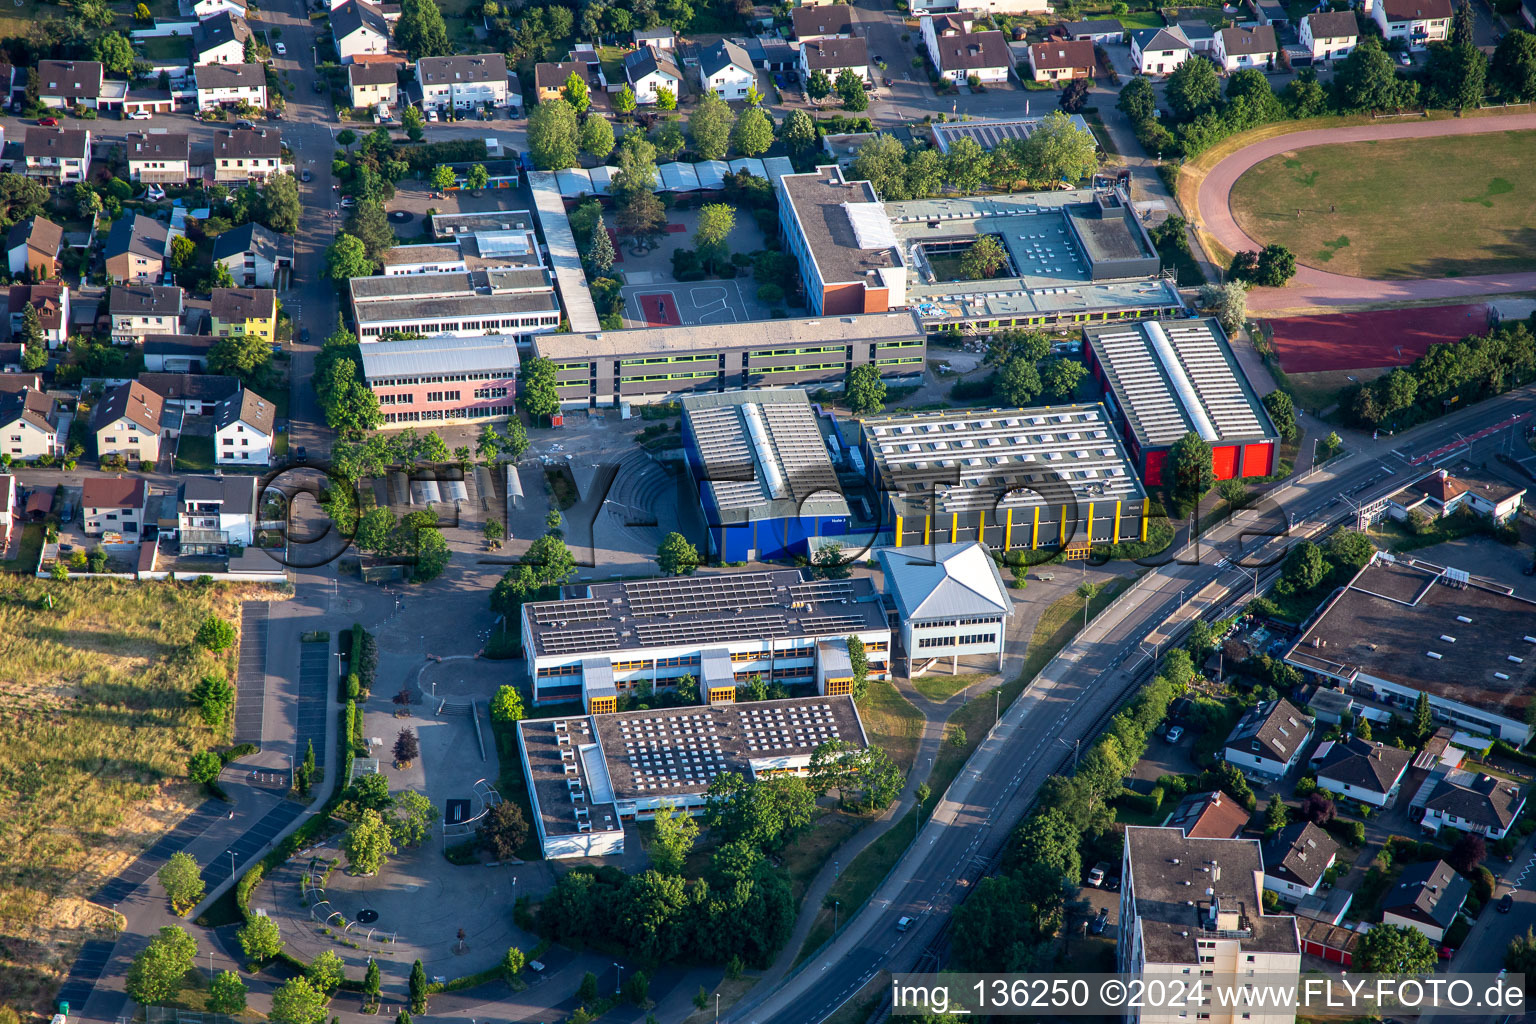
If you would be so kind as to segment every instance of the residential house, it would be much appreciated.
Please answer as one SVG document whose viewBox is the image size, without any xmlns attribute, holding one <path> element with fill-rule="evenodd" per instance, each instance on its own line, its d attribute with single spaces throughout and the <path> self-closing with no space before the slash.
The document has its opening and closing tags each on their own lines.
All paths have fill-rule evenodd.
<svg viewBox="0 0 1536 1024">
<path fill-rule="evenodd" d="M 1180 828 L 1188 837 L 1225 839 L 1238 837 L 1250 821 L 1250 814 L 1243 805 L 1220 790 L 1210 792 L 1189 794 L 1177 806 L 1170 817 L 1164 823 L 1165 827 Z"/>
<path fill-rule="evenodd" d="M 150 184 L 169 184 L 184 185 L 190 176 L 190 148 L 189 137 L 186 133 L 156 132 L 152 133 L 129 132 L 124 140 L 130 180 Z"/>
<path fill-rule="evenodd" d="M 1423 50 L 1429 43 L 1448 39 L 1453 10 L 1451 0 L 1376 0 L 1371 15 L 1387 41 L 1399 40 L 1405 43 L 1413 50 Z"/>
<path fill-rule="evenodd" d="M 96 437 L 99 458 L 117 454 L 132 460 L 158 461 L 160 453 L 160 432 L 164 403 L 161 397 L 137 381 L 130 381 L 107 390 L 91 413 L 90 428 Z"/>
<path fill-rule="evenodd" d="M 274 405 L 247 388 L 238 393 L 220 402 L 214 414 L 216 462 L 221 465 L 264 466 L 270 463 L 274 432 Z"/>
<path fill-rule="evenodd" d="M 165 270 L 169 237 L 167 225 L 150 216 L 136 213 L 126 213 L 115 221 L 104 242 L 103 253 L 107 276 L 112 284 L 158 282 Z"/>
<path fill-rule="evenodd" d="M 1105 46 L 1121 42 L 1126 34 L 1123 25 L 1117 19 L 1093 19 L 1066 23 L 1063 28 L 1068 39 L 1080 41 L 1087 41 L 1098 46 Z"/>
<path fill-rule="evenodd" d="M 330 10 L 331 26 L 335 48 L 341 63 L 350 65 L 359 55 L 388 53 L 391 36 L 390 23 L 377 5 L 360 0 L 348 0 Z"/>
<path fill-rule="evenodd" d="M 535 65 L 534 74 L 536 98 L 539 103 L 547 102 L 561 97 L 561 91 L 572 73 L 576 74 L 591 90 L 593 82 L 589 67 L 585 62 L 578 61 L 539 63 Z"/>
<path fill-rule="evenodd" d="M 1028 49 L 1028 60 L 1034 82 L 1065 81 L 1080 78 L 1092 78 L 1096 64 L 1095 46 L 1090 42 L 1071 40 L 1065 41 L 1054 40 L 1031 45 Z"/>
<path fill-rule="evenodd" d="M 1442 941 L 1471 891 L 1471 883 L 1441 859 L 1409 865 L 1403 869 L 1396 882 L 1382 900 L 1382 924 L 1403 926 L 1415 929 L 1437 944 Z"/>
<path fill-rule="evenodd" d="M 13 474 L 0 475 L 0 551 L 8 546 L 19 509 L 18 504 L 19 489 L 17 479 Z"/>
<path fill-rule="evenodd" d="M 1345 740 L 1327 741 L 1319 745 L 1311 761 L 1316 767 L 1316 780 L 1319 787 L 1352 799 L 1378 807 L 1388 806 L 1396 796 L 1404 775 L 1412 759 L 1412 752 L 1352 737 Z"/>
<path fill-rule="evenodd" d="M 725 101 L 746 99 L 748 89 L 756 85 L 756 73 L 751 61 L 742 47 L 728 40 L 723 40 L 703 48 L 699 54 L 698 71 L 702 89 L 711 91 Z"/>
<path fill-rule="evenodd" d="M 1274 26 L 1260 26 L 1252 28 L 1230 27 L 1222 29 L 1216 33 L 1212 55 L 1218 65 L 1228 72 L 1251 67 L 1266 69 L 1273 67 L 1279 53 Z"/>
<path fill-rule="evenodd" d="M 416 74 L 422 93 L 423 108 L 448 109 L 458 111 L 479 109 L 487 107 L 505 108 L 511 105 L 512 86 L 506 59 L 502 53 L 469 54 L 441 57 L 424 57 L 417 61 Z"/>
<path fill-rule="evenodd" d="M 14 462 L 32 461 L 45 455 L 58 456 L 64 453 L 64 439 L 59 432 L 60 421 L 55 401 L 40 389 L 26 388 L 18 392 L 0 392 L 0 450 L 10 455 Z"/>
<path fill-rule="evenodd" d="M 929 57 L 941 77 L 949 81 L 964 82 L 973 76 L 984 84 L 1006 82 L 1012 63 L 1006 39 L 1000 31 L 973 31 L 973 20 L 963 14 L 924 16 L 921 23 L 924 44 Z"/>
<path fill-rule="evenodd" d="M 160 373 L 201 373 L 206 369 L 209 351 L 217 339 L 209 335 L 189 335 L 174 333 L 160 333 L 143 336 L 143 350 L 146 371 Z"/>
<path fill-rule="evenodd" d="M 676 33 L 668 26 L 659 25 L 654 28 L 634 31 L 632 37 L 634 42 L 637 47 L 651 46 L 664 51 L 676 49 L 677 43 Z"/>
<path fill-rule="evenodd" d="M 822 7 L 796 7 L 791 13 L 794 38 L 803 42 L 813 40 L 835 38 L 852 38 L 854 34 L 854 23 L 851 6 L 845 3 Z"/>
<path fill-rule="evenodd" d="M 180 287 L 152 285 L 116 285 L 110 289 L 108 308 L 112 323 L 112 340 L 114 344 L 130 345 L 149 336 L 175 333 L 180 329 L 183 310 L 183 293 Z"/>
<path fill-rule="evenodd" d="M 638 105 L 656 104 L 659 90 L 664 88 L 670 91 L 674 99 L 681 93 L 682 74 L 674 62 L 657 49 L 647 46 L 626 54 L 623 61 L 626 77 Z"/>
<path fill-rule="evenodd" d="M 1317 893 L 1327 871 L 1334 863 L 1340 848 L 1338 843 L 1321 828 L 1309 821 L 1303 820 L 1288 824 L 1264 844 L 1264 887 L 1293 902 Z"/>
<path fill-rule="evenodd" d="M 1273 0 L 1247 0 L 1247 5 L 1252 12 L 1258 25 L 1265 26 L 1284 27 L 1289 24 L 1289 14 L 1284 5 Z"/>
<path fill-rule="evenodd" d="M 204 64 L 194 69 L 198 108 L 203 110 L 247 104 L 264 110 L 268 104 L 266 65 L 257 63 Z"/>
<path fill-rule="evenodd" d="M 1354 10 L 1311 13 L 1302 18 L 1299 30 L 1299 43 L 1308 49 L 1314 61 L 1342 59 L 1350 54 L 1358 42 L 1359 24 Z"/>
<path fill-rule="evenodd" d="M 252 33 L 244 17 L 227 11 L 221 11 L 198 23 L 192 33 L 194 65 L 221 64 L 239 64 L 245 61 L 246 41 L 252 38 Z"/>
<path fill-rule="evenodd" d="M 291 236 L 280 234 L 254 222 L 249 223 L 222 233 L 214 239 L 212 259 L 226 266 L 235 285 L 246 288 L 286 288 L 291 280 L 294 264 L 294 240 Z"/>
<path fill-rule="evenodd" d="M 1264 863 L 1260 842 L 1252 839 L 1191 838 L 1176 828 L 1126 827 L 1124 831 L 1116 970 L 1135 977 L 1199 975 L 1203 972 L 1236 977 L 1250 971 L 1259 976 L 1297 975 L 1301 969 L 1301 945 L 1295 916 L 1265 913 L 1262 899 Z M 1132 1011 L 1121 1019 L 1133 1022 L 1170 1019 L 1165 1010 Z M 1257 1020 L 1273 1022 L 1293 1019 L 1293 1010 L 1278 1016 L 1255 1015 Z M 1239 1015 L 1229 1010 L 1211 1020 L 1237 1020 Z"/>
<path fill-rule="evenodd" d="M 249 181 L 262 182 L 269 177 L 292 170 L 282 164 L 281 132 L 275 128 L 259 127 L 253 128 L 217 129 L 214 134 L 214 180 L 219 183 L 232 183 Z"/>
<path fill-rule="evenodd" d="M 26 306 L 30 305 L 36 309 L 39 323 L 49 349 L 56 349 L 66 344 L 70 322 L 70 288 L 62 283 L 41 283 L 32 285 L 18 284 L 9 287 L 9 320 L 10 334 L 13 339 L 20 339 Z"/>
<path fill-rule="evenodd" d="M 1176 26 L 1190 45 L 1195 54 L 1210 55 L 1214 52 L 1216 29 L 1205 21 L 1179 21 Z"/>
<path fill-rule="evenodd" d="M 1227 739 L 1221 757 L 1248 775 L 1264 779 L 1282 778 L 1297 762 L 1311 734 L 1315 722 L 1283 697 L 1257 704 L 1245 713 Z"/>
<path fill-rule="evenodd" d="M 1182 29 L 1176 25 L 1164 28 L 1138 29 L 1130 33 L 1130 50 L 1132 63 L 1139 73 L 1150 76 L 1170 74 L 1194 54 L 1193 47 Z"/>
<path fill-rule="evenodd" d="M 89 477 L 84 481 L 81 499 L 85 533 L 90 536 L 102 536 L 109 533 L 121 535 L 124 540 L 137 540 L 144 524 L 147 489 L 145 479 L 133 477 Z"/>
<path fill-rule="evenodd" d="M 982 543 L 938 543 L 920 553 L 882 547 L 876 553 L 885 581 L 885 591 L 900 613 L 902 644 L 912 662 L 949 657 L 952 672 L 958 671 L 958 656 L 983 657 L 1001 666 L 1007 625 L 1013 613 L 1012 599 L 995 563 Z"/>
<path fill-rule="evenodd" d="M 25 390 L 42 391 L 44 386 L 41 373 L 5 372 L 0 372 L 0 394 L 17 394 Z"/>
<path fill-rule="evenodd" d="M 43 216 L 35 216 L 15 223 L 9 230 L 7 236 L 7 261 L 9 272 L 14 277 L 25 273 L 33 280 L 44 280 L 58 276 L 60 269 L 59 259 L 63 248 L 63 233 L 61 227 Z"/>
<path fill-rule="evenodd" d="M 41 60 L 36 64 L 38 75 L 38 99 L 43 106 L 53 108 L 98 107 L 102 91 L 104 78 L 103 65 L 95 61 Z"/>
<path fill-rule="evenodd" d="M 276 340 L 277 308 L 276 291 L 270 288 L 214 288 L 211 300 L 212 334 L 216 337 L 230 337 L 238 335 L 255 335 L 271 341 Z"/>
<path fill-rule="evenodd" d="M 23 145 L 24 161 L 27 175 L 58 184 L 68 184 L 86 179 L 91 158 L 91 133 L 89 129 L 42 128 L 33 127 L 27 130 Z"/>
<path fill-rule="evenodd" d="M 1523 808 L 1524 798 L 1517 783 L 1483 774 L 1455 770 L 1440 781 L 1429 797 L 1422 822 L 1425 830 L 1436 831 L 1445 826 L 1481 834 L 1492 840 L 1503 839 Z"/>
<path fill-rule="evenodd" d="M 242 386 L 238 378 L 222 375 L 164 372 L 145 372 L 138 374 L 137 381 L 161 397 L 167 409 L 172 409 L 186 416 L 212 416 L 219 403 L 239 393 Z"/>
<path fill-rule="evenodd" d="M 245 0 L 193 0 L 192 11 L 199 21 L 216 16 L 222 13 L 227 13 L 244 18 L 248 18 L 248 6 Z"/>
<path fill-rule="evenodd" d="M 257 478 L 249 475 L 187 477 L 179 488 L 177 504 L 177 541 L 181 555 L 226 555 L 230 546 L 248 547 L 252 543 L 257 512 Z"/>
<path fill-rule="evenodd" d="M 850 70 L 863 81 L 870 78 L 867 44 L 863 38 L 827 38 L 804 42 L 801 48 L 801 74 L 807 80 L 814 71 L 821 70 L 835 82 L 843 70 Z M 815 10 L 824 10 L 830 8 L 816 8 Z"/>
<path fill-rule="evenodd" d="M 913 0 L 910 11 L 913 16 L 949 13 L 993 15 L 1053 14 L 1051 0 Z"/>
<path fill-rule="evenodd" d="M 371 108 L 381 103 L 390 108 L 396 107 L 399 102 L 399 93 L 397 65 L 391 62 L 354 62 L 348 68 L 349 95 L 351 104 L 354 108 Z"/>
<path fill-rule="evenodd" d="M 1431 520 L 1446 518 L 1464 507 L 1497 523 L 1507 522 L 1519 512 L 1527 487 L 1509 481 L 1502 476 L 1469 466 L 1457 469 L 1454 476 L 1448 469 L 1438 469 L 1387 498 L 1386 513 L 1394 519 L 1404 521 L 1415 515 L 1425 515 Z"/>
</svg>

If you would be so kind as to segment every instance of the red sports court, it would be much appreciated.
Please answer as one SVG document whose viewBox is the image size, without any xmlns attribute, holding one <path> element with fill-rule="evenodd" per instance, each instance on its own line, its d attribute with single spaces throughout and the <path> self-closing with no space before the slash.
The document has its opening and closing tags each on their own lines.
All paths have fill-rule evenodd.
<svg viewBox="0 0 1536 1024">
<path fill-rule="evenodd" d="M 1490 308 L 1483 304 L 1464 304 L 1284 318 L 1270 321 L 1276 351 L 1283 369 L 1288 373 L 1379 368 L 1409 365 L 1433 344 L 1454 342 L 1470 335 L 1485 334 L 1490 328 Z"/>
<path fill-rule="evenodd" d="M 641 313 L 647 326 L 680 326 L 681 322 L 675 297 L 668 293 L 653 293 L 635 296 Z"/>
</svg>

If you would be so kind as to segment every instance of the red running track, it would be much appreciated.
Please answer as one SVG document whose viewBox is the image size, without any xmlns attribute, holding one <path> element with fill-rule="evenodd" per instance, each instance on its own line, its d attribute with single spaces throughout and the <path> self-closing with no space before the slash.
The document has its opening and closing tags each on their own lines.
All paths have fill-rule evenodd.
<svg viewBox="0 0 1536 1024">
<path fill-rule="evenodd" d="M 648 294 L 636 296 L 640 311 L 648 326 L 682 326 L 675 298 L 669 294 L 661 294 Z"/>
<path fill-rule="evenodd" d="M 1293 317 L 1269 321 L 1282 368 L 1289 373 L 1405 366 L 1426 352 L 1431 344 L 1455 342 L 1469 335 L 1488 333 L 1489 310 L 1483 303 Z"/>
</svg>

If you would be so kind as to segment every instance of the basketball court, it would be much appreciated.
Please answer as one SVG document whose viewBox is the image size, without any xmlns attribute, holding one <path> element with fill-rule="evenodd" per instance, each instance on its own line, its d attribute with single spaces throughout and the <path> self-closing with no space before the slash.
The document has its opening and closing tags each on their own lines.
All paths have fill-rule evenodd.
<svg viewBox="0 0 1536 1024">
<path fill-rule="evenodd" d="M 752 319 L 738 279 L 693 283 L 673 283 L 659 284 L 633 283 L 623 287 L 625 326 L 650 327 L 740 323 Z M 630 274 L 629 278 L 632 282 L 642 274 Z"/>
</svg>

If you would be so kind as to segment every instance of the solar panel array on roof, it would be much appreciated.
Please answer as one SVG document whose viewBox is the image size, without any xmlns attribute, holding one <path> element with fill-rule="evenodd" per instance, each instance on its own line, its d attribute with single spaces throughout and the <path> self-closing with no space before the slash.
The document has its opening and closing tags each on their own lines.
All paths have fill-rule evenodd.
<svg viewBox="0 0 1536 1024">
<path fill-rule="evenodd" d="M 607 601 L 593 599 L 567 599 L 532 605 L 532 619 L 541 626 L 559 622 L 600 621 L 609 617 L 609 606 Z"/>
<path fill-rule="evenodd" d="M 847 602 L 855 599 L 854 588 L 851 580 L 822 580 L 792 585 L 789 589 L 791 600 L 794 603 Z"/>
<path fill-rule="evenodd" d="M 759 614 L 720 619 L 640 623 L 636 625 L 636 634 L 644 646 L 668 646 L 676 644 L 708 644 L 738 640 L 787 636 L 789 632 L 787 621 L 782 614 Z"/>
<path fill-rule="evenodd" d="M 934 133 L 942 152 L 946 152 L 959 138 L 966 137 L 975 140 L 984 151 L 990 151 L 1007 139 L 1024 140 L 1034 133 L 1045 120 L 1044 116 L 1024 119 L 949 123 L 934 126 Z M 1069 115 L 1074 126 L 1085 133 L 1090 131 L 1086 121 L 1079 115 Z"/>
<path fill-rule="evenodd" d="M 1210 419 L 1221 437 L 1252 437 L 1266 431 L 1208 322 L 1199 321 L 1191 323 L 1169 323 L 1162 326 Z"/>
<path fill-rule="evenodd" d="M 801 619 L 803 628 L 811 633 L 819 635 L 829 635 L 846 632 L 851 633 L 865 628 L 863 618 L 858 616 L 814 616 Z"/>
<path fill-rule="evenodd" d="M 563 628 L 558 631 L 547 632 L 542 635 L 542 646 L 545 654 L 563 654 L 610 650 L 618 646 L 618 637 L 612 626 L 602 626 L 570 629 Z"/>
<path fill-rule="evenodd" d="M 720 511 L 756 508 L 771 500 L 787 498 L 802 504 L 817 494 L 840 498 L 841 493 L 813 412 L 808 403 L 780 402 L 748 403 L 689 409 L 689 421 L 706 465 L 707 478 Z M 757 444 L 753 433 L 759 426 L 765 434 L 766 444 Z"/>
<path fill-rule="evenodd" d="M 746 431 L 737 406 L 721 406 L 694 410 L 690 414 L 690 424 L 706 463 L 709 485 L 713 492 L 717 506 L 723 510 L 751 508 L 764 500 L 763 488 L 757 473 Z"/>
<path fill-rule="evenodd" d="M 1189 432 L 1191 424 L 1173 393 L 1166 375 L 1138 326 L 1132 326 L 1122 330 L 1106 330 L 1095 334 L 1093 345 L 1127 416 L 1135 429 L 1148 442 L 1155 444 L 1170 444 Z"/>
<path fill-rule="evenodd" d="M 836 720 L 829 705 L 823 704 L 760 708 L 748 705 L 737 708 L 737 719 L 749 752 L 780 752 L 815 748 L 840 737 Z"/>
<path fill-rule="evenodd" d="M 628 718 L 619 722 L 619 731 L 624 747 L 624 756 L 631 773 L 633 789 L 638 792 L 704 786 L 727 767 L 727 751 L 723 749 L 719 729 L 712 715 L 705 713 Z"/>
<path fill-rule="evenodd" d="M 830 463 L 821 433 L 809 405 L 799 404 L 774 403 L 759 406 L 771 436 L 775 452 L 787 477 L 791 492 L 796 499 L 804 500 L 822 490 L 841 496 L 836 475 Z"/>
<path fill-rule="evenodd" d="M 771 607 L 779 603 L 775 593 L 772 574 L 767 573 L 750 573 L 663 580 L 636 581 L 624 583 L 625 594 L 635 615 L 646 616 L 717 611 L 739 611 L 749 608 Z"/>
</svg>

